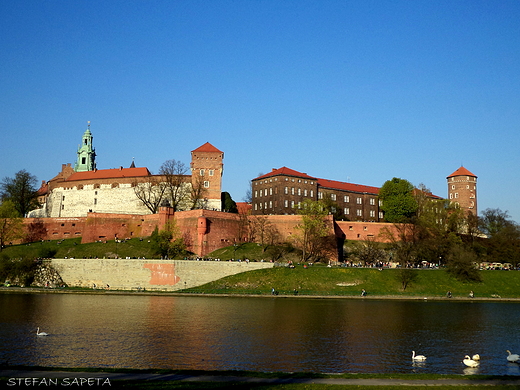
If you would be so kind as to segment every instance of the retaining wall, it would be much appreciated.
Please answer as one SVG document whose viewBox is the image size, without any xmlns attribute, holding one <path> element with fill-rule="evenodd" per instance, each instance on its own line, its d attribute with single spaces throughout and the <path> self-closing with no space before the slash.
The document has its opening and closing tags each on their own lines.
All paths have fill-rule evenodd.
<svg viewBox="0 0 520 390">
<path fill-rule="evenodd" d="M 149 291 L 172 291 L 199 286 L 224 277 L 248 271 L 273 267 L 273 263 L 263 262 L 213 261 L 174 260 L 130 259 L 52 259 L 51 264 L 59 273 L 64 283 L 71 287 L 88 287 L 105 288 L 108 284 L 111 289 L 126 290 L 134 290 L 138 288 L 144 288 Z"/>
</svg>

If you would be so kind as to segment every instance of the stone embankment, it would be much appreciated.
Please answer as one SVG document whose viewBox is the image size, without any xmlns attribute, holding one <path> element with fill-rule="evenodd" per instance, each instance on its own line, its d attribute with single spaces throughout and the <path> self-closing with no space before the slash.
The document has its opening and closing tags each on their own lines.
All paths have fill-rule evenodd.
<svg viewBox="0 0 520 390">
<path fill-rule="evenodd" d="M 224 261 L 167 260 L 136 259 L 52 259 L 48 263 L 59 275 L 63 283 L 70 287 L 106 288 L 121 290 L 174 291 L 199 286 L 224 277 L 248 271 L 273 267 L 272 263 L 266 262 Z M 49 281 L 55 286 L 61 286 L 60 280 L 54 275 L 49 275 Z"/>
</svg>

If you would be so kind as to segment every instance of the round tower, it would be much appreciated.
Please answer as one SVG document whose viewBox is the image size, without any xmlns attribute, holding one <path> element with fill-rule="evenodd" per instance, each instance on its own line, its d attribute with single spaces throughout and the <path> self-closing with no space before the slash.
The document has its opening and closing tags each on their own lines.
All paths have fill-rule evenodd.
<svg viewBox="0 0 520 390">
<path fill-rule="evenodd" d="M 458 204 L 463 211 L 468 214 L 478 215 L 477 206 L 477 176 L 472 173 L 464 167 L 462 166 L 447 177 L 448 191 L 448 199 L 452 202 Z"/>
</svg>

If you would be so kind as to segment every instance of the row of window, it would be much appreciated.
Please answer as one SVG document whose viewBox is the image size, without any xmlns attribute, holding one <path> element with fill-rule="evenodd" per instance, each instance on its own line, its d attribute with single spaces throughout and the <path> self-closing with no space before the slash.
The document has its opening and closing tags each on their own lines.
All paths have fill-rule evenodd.
<svg viewBox="0 0 520 390">
<path fill-rule="evenodd" d="M 314 196 L 314 190 L 310 190 L 286 186 L 284 189 L 284 194 L 288 194 L 302 196 L 310 196 L 312 199 Z M 256 198 L 264 196 L 273 195 L 273 188 L 271 187 L 269 188 L 261 189 L 254 192 Z M 346 203 L 350 202 L 350 195 L 344 195 L 342 200 Z M 356 197 L 356 204 L 362 205 L 363 201 L 363 197 Z M 330 197 L 332 201 L 337 201 L 338 197 L 336 194 L 332 193 L 331 192 Z M 369 205 L 376 205 L 376 198 L 369 198 Z M 318 199 L 323 199 L 324 193 L 318 190 Z M 379 201 L 379 206 L 381 206 L 383 202 Z M 275 190 L 276 193 L 276 187 Z"/>
<path fill-rule="evenodd" d="M 205 171 L 206 170 L 202 169 L 201 168 L 199 172 L 200 176 L 204 176 L 205 175 Z M 209 169 L 208 172 L 209 176 L 214 176 L 214 171 L 213 169 Z"/>
<path fill-rule="evenodd" d="M 255 203 L 254 206 L 255 211 L 265 209 L 273 209 L 273 201 L 269 201 L 267 202 L 263 202 Z M 296 203 L 294 200 L 290 201 L 288 200 L 284 200 L 284 208 L 296 208 L 301 209 L 301 202 Z M 376 210 L 369 210 L 369 214 L 370 218 L 376 218 Z M 361 217 L 363 216 L 363 209 L 356 209 L 356 216 Z M 350 208 L 346 207 L 342 210 L 344 215 L 350 215 Z M 337 211 L 335 207 L 332 207 L 331 210 L 334 214 Z M 383 212 L 379 212 L 379 218 L 382 219 L 383 217 Z"/>
</svg>

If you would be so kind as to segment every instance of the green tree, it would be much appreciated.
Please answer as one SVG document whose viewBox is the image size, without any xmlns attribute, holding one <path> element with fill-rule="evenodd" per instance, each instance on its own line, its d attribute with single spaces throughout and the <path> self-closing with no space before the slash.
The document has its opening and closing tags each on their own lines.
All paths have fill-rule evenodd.
<svg viewBox="0 0 520 390">
<path fill-rule="evenodd" d="M 164 230 L 159 231 L 157 226 L 151 236 L 151 241 L 155 252 L 163 258 L 168 259 L 185 255 L 186 251 L 186 246 L 183 238 L 178 228 L 175 223 L 171 223 L 166 226 Z"/>
<path fill-rule="evenodd" d="M 331 232 L 333 228 L 331 224 L 333 218 L 328 218 L 328 213 L 326 209 L 326 205 L 320 201 L 313 201 L 309 199 L 305 199 L 301 204 L 298 212 L 301 216 L 301 222 L 296 228 L 296 232 L 293 239 L 296 245 L 302 252 L 302 261 L 318 261 L 329 256 L 334 250 L 335 238 Z"/>
<path fill-rule="evenodd" d="M 5 200 L 0 206 L 0 251 L 4 248 L 5 244 L 15 240 L 23 238 L 23 220 L 19 216 L 19 212 L 17 211 L 13 202 L 9 200 Z"/>
<path fill-rule="evenodd" d="M 408 222 L 415 216 L 417 209 L 417 202 L 413 195 L 414 186 L 409 181 L 394 177 L 393 179 L 385 182 L 379 192 L 379 198 L 382 202 L 381 210 L 385 213 L 384 217 L 387 222 L 396 223 L 401 223 Z"/>
<path fill-rule="evenodd" d="M 15 174 L 14 178 L 5 177 L 0 184 L 0 200 L 5 201 L 10 200 L 13 204 L 21 217 L 25 217 L 29 211 L 39 208 L 40 206 L 37 200 L 38 195 L 36 186 L 37 180 L 35 176 L 24 170 L 21 170 Z"/>
<path fill-rule="evenodd" d="M 447 268 L 447 272 L 459 280 L 465 282 L 481 282 L 482 280 L 480 272 L 478 268 L 478 258 L 474 251 L 468 249 L 461 245 L 457 245 L 452 247 L 448 257 Z"/>
<path fill-rule="evenodd" d="M 511 220 L 507 212 L 504 212 L 499 209 L 487 209 L 482 212 L 482 216 L 479 220 L 480 229 L 488 238 L 482 241 L 489 261 L 493 262 L 512 263 L 515 267 L 520 261 L 520 226 Z"/>
<path fill-rule="evenodd" d="M 238 209 L 236 203 L 228 192 L 222 192 L 221 196 L 222 206 L 222 211 L 227 212 L 234 213 L 238 213 Z"/>
</svg>

